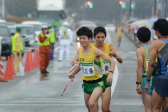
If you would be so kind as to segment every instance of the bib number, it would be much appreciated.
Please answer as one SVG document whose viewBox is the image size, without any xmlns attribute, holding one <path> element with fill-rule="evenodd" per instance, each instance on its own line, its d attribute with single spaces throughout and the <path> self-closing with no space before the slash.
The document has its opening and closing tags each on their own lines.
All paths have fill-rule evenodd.
<svg viewBox="0 0 168 112">
<path fill-rule="evenodd" d="M 82 72 L 82 75 L 87 76 L 94 76 L 95 75 L 94 70 L 94 64 L 92 63 L 80 63 L 80 67 Z"/>
<path fill-rule="evenodd" d="M 106 74 L 109 73 L 110 67 L 110 63 L 108 61 L 104 60 L 103 61 L 104 65 L 104 69 L 102 70 L 102 74 Z"/>
</svg>

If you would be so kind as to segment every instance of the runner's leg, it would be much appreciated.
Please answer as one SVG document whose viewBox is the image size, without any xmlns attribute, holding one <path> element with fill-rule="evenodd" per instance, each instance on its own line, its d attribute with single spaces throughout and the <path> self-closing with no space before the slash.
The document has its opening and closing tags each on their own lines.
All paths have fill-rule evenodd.
<svg viewBox="0 0 168 112">
<path fill-rule="evenodd" d="M 152 112 L 152 104 L 151 99 L 152 95 L 144 91 L 142 91 L 142 100 L 145 108 L 145 112 Z"/>
<path fill-rule="evenodd" d="M 121 37 L 119 37 L 119 48 L 121 44 Z"/>
<path fill-rule="evenodd" d="M 94 89 L 88 103 L 90 111 L 91 112 L 98 112 L 97 105 L 98 100 L 101 95 L 103 91 L 103 88 L 102 87 L 98 87 Z"/>
<path fill-rule="evenodd" d="M 168 97 L 165 97 L 164 100 L 164 108 L 165 110 L 168 106 Z"/>
<path fill-rule="evenodd" d="M 89 109 L 89 105 L 88 104 L 90 97 L 90 95 L 86 93 L 84 93 L 84 96 L 85 104 L 88 110 L 88 112 L 90 112 Z"/>
<path fill-rule="evenodd" d="M 164 99 L 163 97 L 156 93 L 155 88 L 152 93 L 152 100 L 153 112 L 160 112 L 161 107 L 163 103 Z"/>
<path fill-rule="evenodd" d="M 106 89 L 104 93 L 103 92 L 101 96 L 102 98 L 102 112 L 111 112 L 109 109 L 111 98 L 111 87 L 110 87 L 106 88 Z"/>
</svg>

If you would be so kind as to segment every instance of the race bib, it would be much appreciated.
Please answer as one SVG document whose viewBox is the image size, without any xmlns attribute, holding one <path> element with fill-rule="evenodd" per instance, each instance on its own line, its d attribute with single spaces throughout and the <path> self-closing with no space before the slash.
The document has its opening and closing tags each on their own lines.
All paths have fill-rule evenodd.
<svg viewBox="0 0 168 112">
<path fill-rule="evenodd" d="M 104 69 L 102 70 L 102 74 L 106 74 L 109 73 L 110 67 L 110 63 L 108 61 L 104 60 L 103 61 L 104 65 Z"/>
<path fill-rule="evenodd" d="M 94 64 L 92 63 L 80 63 L 80 67 L 82 72 L 82 75 L 87 76 L 94 76 L 95 75 L 94 70 Z"/>
</svg>

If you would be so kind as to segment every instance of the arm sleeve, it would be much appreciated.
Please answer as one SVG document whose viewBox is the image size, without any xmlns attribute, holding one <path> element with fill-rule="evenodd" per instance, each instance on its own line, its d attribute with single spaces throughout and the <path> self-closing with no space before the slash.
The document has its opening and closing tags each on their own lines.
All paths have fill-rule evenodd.
<svg viewBox="0 0 168 112">
<path fill-rule="evenodd" d="M 40 42 L 44 42 L 46 40 L 46 36 L 44 39 L 40 34 L 38 37 Z"/>
<path fill-rule="evenodd" d="M 21 43 L 20 37 L 17 37 L 16 40 L 16 52 L 20 52 L 20 41 Z"/>
</svg>

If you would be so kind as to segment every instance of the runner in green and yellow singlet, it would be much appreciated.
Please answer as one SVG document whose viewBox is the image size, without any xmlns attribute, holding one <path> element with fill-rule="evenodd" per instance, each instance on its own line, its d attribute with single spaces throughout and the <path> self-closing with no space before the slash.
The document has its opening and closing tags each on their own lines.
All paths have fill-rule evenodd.
<svg viewBox="0 0 168 112">
<path fill-rule="evenodd" d="M 100 61 L 100 58 L 102 58 L 110 62 L 110 72 L 107 78 L 107 84 L 111 84 L 112 82 L 113 72 L 115 67 L 115 63 L 113 59 L 102 51 L 93 46 L 90 45 L 90 43 L 92 39 L 92 31 L 86 27 L 81 27 L 77 32 L 77 36 L 79 37 L 79 41 L 82 47 L 79 51 L 78 53 L 79 65 L 74 71 L 74 72 L 67 76 L 71 79 L 75 77 L 75 73 L 76 75 L 81 69 L 83 82 L 82 89 L 83 87 L 85 101 L 86 107 L 87 107 L 89 112 L 98 112 L 97 104 L 98 100 L 102 93 L 105 89 L 104 84 L 102 80 L 102 75 L 100 71 L 99 66 L 94 62 L 98 61 L 96 62 Z"/>
</svg>

